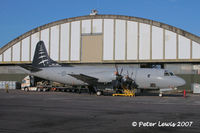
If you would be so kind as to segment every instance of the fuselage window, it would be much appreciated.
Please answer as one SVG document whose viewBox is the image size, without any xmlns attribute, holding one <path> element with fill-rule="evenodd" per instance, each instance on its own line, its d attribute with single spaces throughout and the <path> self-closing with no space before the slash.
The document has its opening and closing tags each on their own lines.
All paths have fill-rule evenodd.
<svg viewBox="0 0 200 133">
<path fill-rule="evenodd" d="M 147 77 L 150 78 L 150 74 L 148 74 Z"/>
<path fill-rule="evenodd" d="M 170 76 L 170 75 L 167 71 L 166 73 L 165 71 L 164 76 Z"/>
</svg>

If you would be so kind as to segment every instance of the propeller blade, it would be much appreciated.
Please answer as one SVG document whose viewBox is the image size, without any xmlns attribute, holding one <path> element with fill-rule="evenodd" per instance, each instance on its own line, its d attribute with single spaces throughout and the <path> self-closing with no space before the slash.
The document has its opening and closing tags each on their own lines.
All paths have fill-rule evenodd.
<svg viewBox="0 0 200 133">
<path fill-rule="evenodd" d="M 133 71 L 131 74 L 131 79 L 133 75 Z"/>
<path fill-rule="evenodd" d="M 120 74 L 121 75 L 123 71 L 123 69 L 122 67 Z"/>
<path fill-rule="evenodd" d="M 115 63 L 115 67 L 117 74 L 119 74 L 118 69 L 118 67 Z"/>
<path fill-rule="evenodd" d="M 129 73 L 127 69 L 127 75 L 129 78 Z"/>
</svg>

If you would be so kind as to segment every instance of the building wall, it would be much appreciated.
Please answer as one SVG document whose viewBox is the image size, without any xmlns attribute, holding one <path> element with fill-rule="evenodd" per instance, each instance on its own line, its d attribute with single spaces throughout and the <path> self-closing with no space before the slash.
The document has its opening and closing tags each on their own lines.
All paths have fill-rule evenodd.
<svg viewBox="0 0 200 133">
<path fill-rule="evenodd" d="M 77 63 L 86 63 L 81 60 L 82 48 L 82 37 L 85 36 L 102 35 L 103 49 L 102 56 L 102 60 L 94 63 L 111 62 L 131 62 L 135 63 L 140 62 L 179 62 L 196 61 L 200 61 L 200 44 L 192 39 L 169 30 L 155 25 L 136 21 L 137 20 L 127 20 L 119 18 L 115 19 L 107 17 L 108 18 L 95 18 L 95 17 L 88 19 L 83 19 L 67 22 L 59 23 L 57 24 L 38 31 L 18 41 L 7 49 L 0 53 L 0 63 L 29 63 L 33 60 L 34 52 L 37 42 L 40 40 L 44 41 L 46 47 L 49 54 L 52 59 L 57 61 L 66 63 L 70 62 Z M 89 59 L 92 57 L 88 57 Z"/>
</svg>

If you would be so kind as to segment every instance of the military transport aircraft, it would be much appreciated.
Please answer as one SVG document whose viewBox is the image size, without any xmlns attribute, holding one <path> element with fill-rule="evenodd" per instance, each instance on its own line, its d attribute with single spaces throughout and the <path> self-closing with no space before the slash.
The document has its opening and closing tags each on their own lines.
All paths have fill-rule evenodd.
<svg viewBox="0 0 200 133">
<path fill-rule="evenodd" d="M 59 64 L 51 59 L 48 55 L 43 41 L 39 41 L 36 47 L 32 65 L 20 65 L 25 69 L 26 73 L 34 76 L 49 80 L 54 81 L 65 84 L 72 85 L 80 85 L 91 86 L 95 88 L 98 93 L 103 89 L 110 87 L 120 89 L 122 85 L 126 85 L 128 88 L 147 89 L 154 89 L 173 88 L 184 85 L 186 83 L 183 79 L 164 69 L 146 68 L 123 68 L 119 69 L 117 65 L 110 66 L 102 65 L 65 65 Z"/>
</svg>

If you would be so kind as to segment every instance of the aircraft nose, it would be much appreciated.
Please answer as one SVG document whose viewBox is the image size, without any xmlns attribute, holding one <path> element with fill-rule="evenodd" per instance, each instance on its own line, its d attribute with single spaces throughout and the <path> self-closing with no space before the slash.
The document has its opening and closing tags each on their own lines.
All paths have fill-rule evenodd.
<svg viewBox="0 0 200 133">
<path fill-rule="evenodd" d="M 185 80 L 179 77 L 178 78 L 178 86 L 182 86 L 185 85 L 186 81 L 185 83 Z"/>
</svg>

